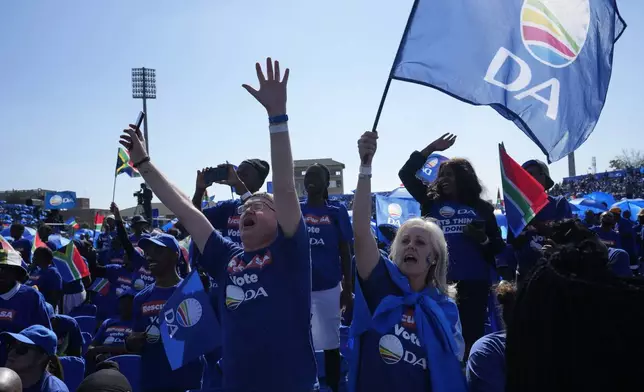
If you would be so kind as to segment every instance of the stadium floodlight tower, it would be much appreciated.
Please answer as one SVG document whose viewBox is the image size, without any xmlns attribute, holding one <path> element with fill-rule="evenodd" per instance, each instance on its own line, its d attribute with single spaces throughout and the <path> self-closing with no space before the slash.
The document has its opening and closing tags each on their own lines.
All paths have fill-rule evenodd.
<svg viewBox="0 0 644 392">
<path fill-rule="evenodd" d="M 145 114 L 143 126 L 144 126 L 144 135 L 146 143 L 146 149 L 149 155 L 148 121 L 148 115 L 146 103 L 146 99 L 156 99 L 156 70 L 142 67 L 143 68 L 132 68 L 132 95 L 134 99 L 142 99 L 143 107 L 143 111 Z"/>
</svg>

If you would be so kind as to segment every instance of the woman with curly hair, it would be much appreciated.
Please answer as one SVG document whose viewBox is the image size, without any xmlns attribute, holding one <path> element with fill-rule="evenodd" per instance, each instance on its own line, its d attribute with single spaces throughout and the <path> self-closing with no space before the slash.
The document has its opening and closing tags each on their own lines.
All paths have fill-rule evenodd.
<svg viewBox="0 0 644 392">
<path fill-rule="evenodd" d="M 445 134 L 421 151 L 414 151 L 399 173 L 400 179 L 409 192 L 421 205 L 421 215 L 436 219 L 445 234 L 449 250 L 448 281 L 457 284 L 457 299 L 466 347 L 466 355 L 474 342 L 484 334 L 484 326 L 487 314 L 487 302 L 490 289 L 490 275 L 495 266 L 495 255 L 501 252 L 505 246 L 493 212 L 493 206 L 480 198 L 483 191 L 475 171 L 468 160 L 457 158 L 448 160 L 439 166 L 437 180 L 430 184 L 426 184 L 416 177 L 416 173 L 421 169 L 430 155 L 436 151 L 444 151 L 453 145 L 456 139 L 455 135 Z"/>
</svg>

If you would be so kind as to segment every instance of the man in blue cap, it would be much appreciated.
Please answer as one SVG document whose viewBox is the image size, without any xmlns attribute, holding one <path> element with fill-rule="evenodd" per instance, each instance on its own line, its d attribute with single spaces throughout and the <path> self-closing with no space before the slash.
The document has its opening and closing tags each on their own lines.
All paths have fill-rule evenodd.
<svg viewBox="0 0 644 392">
<path fill-rule="evenodd" d="M 70 392 L 62 380 L 62 367 L 56 356 L 57 346 L 57 338 L 53 331 L 41 325 L 35 325 L 27 328 L 18 333 L 5 333 L 1 334 L 3 342 L 9 344 L 9 349 L 6 367 L 12 369 L 20 376 L 23 386 L 23 391 L 32 392 Z"/>
<path fill-rule="evenodd" d="M 144 252 L 151 272 L 155 279 L 155 283 L 146 287 L 135 296 L 133 307 L 133 331 L 126 341 L 126 345 L 129 351 L 141 354 L 141 388 L 145 391 L 181 391 L 200 388 L 203 369 L 202 363 L 198 360 L 192 362 L 172 372 L 160 334 L 161 313 L 166 301 L 170 298 L 181 281 L 177 271 L 177 265 L 182 255 L 179 244 L 173 236 L 166 234 L 157 235 L 140 239 L 139 246 Z"/>
</svg>

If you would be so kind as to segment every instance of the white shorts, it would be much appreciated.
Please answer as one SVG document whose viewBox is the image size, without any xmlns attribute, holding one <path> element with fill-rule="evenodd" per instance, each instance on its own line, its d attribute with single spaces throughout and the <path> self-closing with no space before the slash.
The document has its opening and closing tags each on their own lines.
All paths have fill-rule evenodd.
<svg viewBox="0 0 644 392">
<path fill-rule="evenodd" d="M 311 294 L 311 311 L 312 315 L 311 326 L 314 349 L 317 351 L 337 349 L 340 347 L 340 339 L 341 311 L 340 304 L 341 284 L 331 289 L 319 291 L 313 291 Z"/>
<path fill-rule="evenodd" d="M 63 298 L 63 314 L 70 314 L 71 310 L 83 303 L 86 299 L 86 292 L 84 289 L 82 292 L 74 294 L 65 294 Z"/>
</svg>

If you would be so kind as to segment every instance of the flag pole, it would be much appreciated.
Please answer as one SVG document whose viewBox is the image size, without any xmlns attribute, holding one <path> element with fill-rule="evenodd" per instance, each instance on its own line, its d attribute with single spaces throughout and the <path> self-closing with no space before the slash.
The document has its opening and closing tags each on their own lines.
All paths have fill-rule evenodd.
<svg viewBox="0 0 644 392">
<path fill-rule="evenodd" d="M 117 175 L 115 175 L 113 183 L 113 188 L 112 203 L 114 203 L 115 197 L 115 190 Z"/>
<path fill-rule="evenodd" d="M 373 125 L 372 130 L 373 132 L 377 132 L 377 129 L 386 98 L 388 94 L 396 64 L 400 55 L 403 45 L 412 21 L 419 2 L 419 0 L 415 0 L 411 10 L 406 24 L 405 29 L 400 41 L 386 84 L 380 102 Z"/>
</svg>

